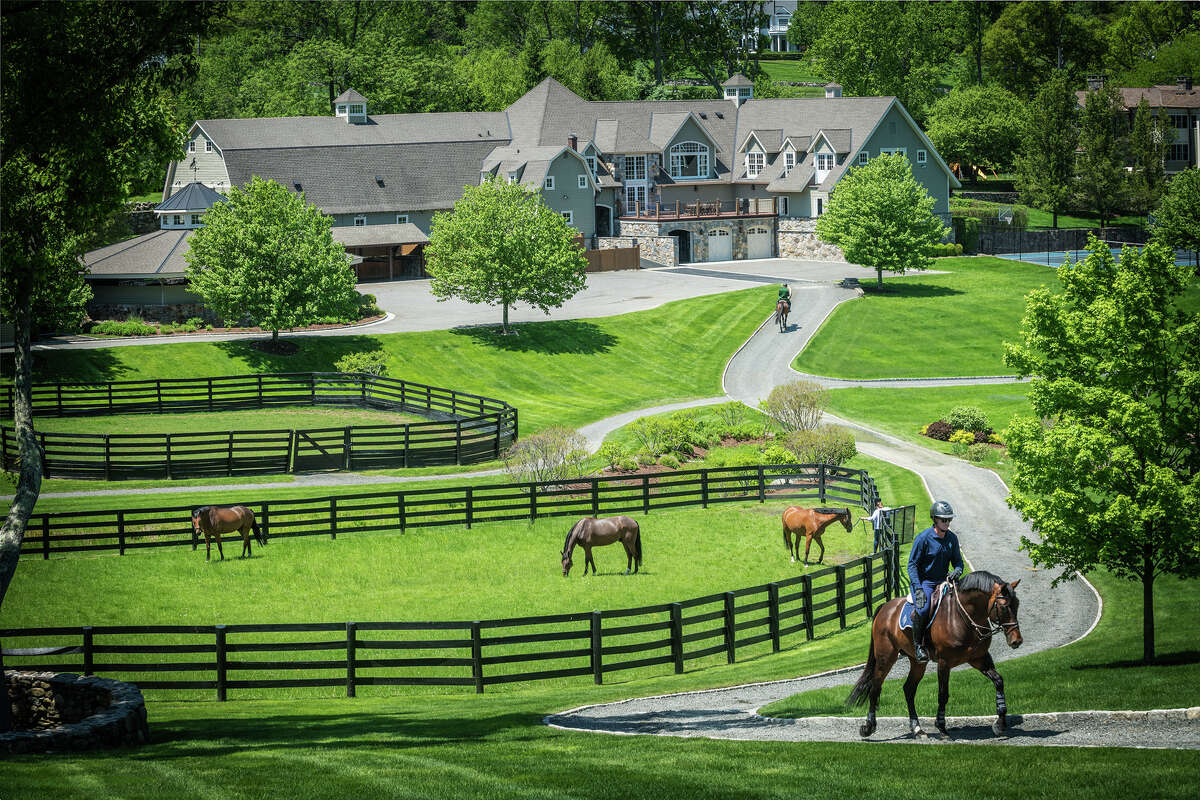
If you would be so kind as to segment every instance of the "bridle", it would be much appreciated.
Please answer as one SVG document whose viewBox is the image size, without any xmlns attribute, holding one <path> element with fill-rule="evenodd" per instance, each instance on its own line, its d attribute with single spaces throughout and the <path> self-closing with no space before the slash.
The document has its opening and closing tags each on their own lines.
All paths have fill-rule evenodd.
<svg viewBox="0 0 1200 800">
<path fill-rule="evenodd" d="M 966 610 L 961 601 L 958 584 L 954 582 L 953 589 L 956 604 L 963 617 L 981 639 L 986 640 L 999 633 L 1007 633 L 1009 629 L 1020 627 L 1017 621 L 1001 622 L 997 619 L 992 619 L 992 609 L 996 607 L 998 603 L 989 607 L 987 619 L 989 625 L 985 626 L 976 622 Z"/>
</svg>

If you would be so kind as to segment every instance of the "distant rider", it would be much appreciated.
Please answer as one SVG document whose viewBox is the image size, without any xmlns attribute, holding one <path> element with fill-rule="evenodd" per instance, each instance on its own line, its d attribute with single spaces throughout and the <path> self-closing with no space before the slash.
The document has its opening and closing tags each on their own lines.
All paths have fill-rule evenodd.
<svg viewBox="0 0 1200 800">
<path fill-rule="evenodd" d="M 782 284 L 778 291 L 778 301 L 785 303 L 784 313 L 790 313 L 791 297 L 790 287 L 786 284 Z"/>
<path fill-rule="evenodd" d="M 912 635 L 917 662 L 927 662 L 929 657 L 924 647 L 924 635 L 930 608 L 930 601 L 937 586 L 948 577 L 949 567 L 954 565 L 954 571 L 949 576 L 950 581 L 958 580 L 963 571 L 963 563 L 957 535 L 948 529 L 955 512 L 947 501 L 939 500 L 931 505 L 930 514 L 933 525 L 920 533 L 913 541 L 907 568 L 914 602 L 914 611 L 912 621 Z"/>
</svg>

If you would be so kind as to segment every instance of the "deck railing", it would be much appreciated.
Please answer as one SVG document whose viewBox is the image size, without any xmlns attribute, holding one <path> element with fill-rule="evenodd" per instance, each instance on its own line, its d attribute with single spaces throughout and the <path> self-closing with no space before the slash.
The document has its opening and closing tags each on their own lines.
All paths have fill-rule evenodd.
<svg viewBox="0 0 1200 800">
<path fill-rule="evenodd" d="M 636 203 L 630 208 L 622 210 L 620 217 L 627 219 L 670 219 L 728 218 L 762 216 L 772 216 L 777 214 L 775 198 L 743 198 L 738 200 L 728 201 L 714 200 L 710 201 L 698 200 L 687 202 L 677 200 L 673 203 Z"/>
</svg>

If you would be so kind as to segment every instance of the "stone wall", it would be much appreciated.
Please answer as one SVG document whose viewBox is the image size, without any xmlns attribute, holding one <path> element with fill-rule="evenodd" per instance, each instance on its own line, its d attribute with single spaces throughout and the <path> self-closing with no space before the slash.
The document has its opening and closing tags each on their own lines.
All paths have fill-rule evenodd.
<svg viewBox="0 0 1200 800">
<path fill-rule="evenodd" d="M 160 229 L 160 220 L 158 215 L 153 212 L 158 204 L 151 202 L 140 202 L 127 205 L 129 226 L 132 232 L 139 235 L 152 232 Z"/>
<path fill-rule="evenodd" d="M 618 247 L 629 247 L 638 246 L 641 251 L 641 258 L 665 266 L 675 266 L 679 263 L 678 252 L 678 241 L 673 237 L 659 235 L 659 224 L 654 222 L 630 222 L 622 220 L 618 222 L 620 236 L 598 238 L 597 245 L 598 249 L 608 249 Z"/>
<path fill-rule="evenodd" d="M 815 232 L 816 218 L 788 218 L 780 217 L 778 221 L 777 245 L 779 257 L 818 261 L 845 262 L 845 258 L 839 247 L 821 241 Z"/>
<path fill-rule="evenodd" d="M 165 305 L 135 304 L 121 304 L 89 302 L 86 307 L 87 314 L 94 321 L 112 320 L 123 321 L 135 317 L 154 323 L 180 323 L 197 316 L 208 324 L 223 325 L 223 321 L 201 303 L 169 303 Z"/>
<path fill-rule="evenodd" d="M 1012 205 L 1019 202 L 1019 194 L 1016 192 L 988 192 L 966 191 L 954 191 L 953 196 L 959 198 Z"/>
<path fill-rule="evenodd" d="M 144 700 L 140 690 L 134 685 L 104 678 L 79 676 L 71 673 L 29 672 L 5 672 L 7 696 L 11 705 L 15 730 L 0 734 L 0 753 L 74 752 L 105 747 L 143 744 L 149 742 L 149 731 Z"/>
</svg>

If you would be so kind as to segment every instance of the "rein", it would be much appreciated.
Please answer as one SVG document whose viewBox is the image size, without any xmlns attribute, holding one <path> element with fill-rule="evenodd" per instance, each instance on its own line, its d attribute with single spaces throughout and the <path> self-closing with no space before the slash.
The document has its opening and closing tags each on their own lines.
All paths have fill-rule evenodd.
<svg viewBox="0 0 1200 800">
<path fill-rule="evenodd" d="M 953 586 L 956 604 L 963 617 L 972 627 L 980 638 L 984 640 L 989 639 L 998 633 L 1004 632 L 1009 628 L 1018 627 L 1018 622 L 1001 623 L 992 619 L 989 611 L 987 618 L 988 625 L 984 626 L 976 622 L 966 610 L 961 601 L 958 584 L 956 582 Z"/>
</svg>

